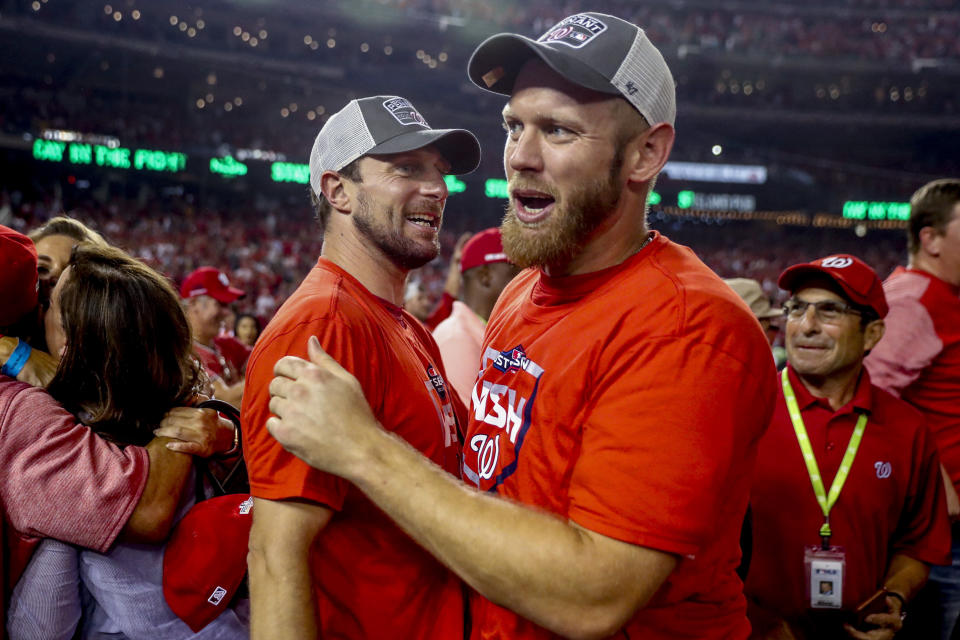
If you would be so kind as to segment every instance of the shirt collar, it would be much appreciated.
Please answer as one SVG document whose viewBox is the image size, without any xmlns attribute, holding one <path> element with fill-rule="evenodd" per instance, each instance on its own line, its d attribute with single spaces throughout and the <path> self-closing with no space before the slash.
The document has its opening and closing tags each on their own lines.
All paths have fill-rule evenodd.
<svg viewBox="0 0 960 640">
<path fill-rule="evenodd" d="M 817 404 L 837 415 L 848 413 L 870 413 L 872 409 L 873 394 L 871 381 L 866 367 L 861 367 L 861 372 L 852 398 L 846 405 L 835 411 L 830 406 L 826 399 L 814 397 L 807 389 L 791 366 L 788 363 L 788 377 L 796 398 L 798 408 L 802 411 L 808 408 L 812 405 Z"/>
</svg>

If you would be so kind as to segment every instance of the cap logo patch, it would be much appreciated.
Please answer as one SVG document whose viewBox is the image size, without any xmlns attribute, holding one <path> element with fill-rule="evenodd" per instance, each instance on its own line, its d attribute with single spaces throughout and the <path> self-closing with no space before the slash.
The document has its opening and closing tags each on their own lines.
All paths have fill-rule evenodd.
<svg viewBox="0 0 960 640">
<path fill-rule="evenodd" d="M 244 515 L 248 514 L 251 510 L 253 506 L 252 496 L 244 501 L 239 505 L 239 514 Z"/>
<path fill-rule="evenodd" d="M 222 273 L 218 273 L 218 279 L 223 286 L 228 287 L 229 285 L 229 281 L 226 275 Z"/>
<path fill-rule="evenodd" d="M 851 258 L 833 257 L 824 259 L 821 263 L 821 266 L 825 268 L 841 269 L 850 266 L 853 262 Z"/>
<path fill-rule="evenodd" d="M 566 18 L 550 29 L 539 38 L 537 42 L 563 44 L 575 48 L 580 48 L 608 29 L 606 24 L 595 18 L 585 14 L 578 14 Z"/>
<path fill-rule="evenodd" d="M 401 125 L 418 125 L 429 128 L 428 124 L 422 116 L 413 106 L 409 101 L 403 98 L 397 97 L 386 101 L 382 104 Z"/>
</svg>

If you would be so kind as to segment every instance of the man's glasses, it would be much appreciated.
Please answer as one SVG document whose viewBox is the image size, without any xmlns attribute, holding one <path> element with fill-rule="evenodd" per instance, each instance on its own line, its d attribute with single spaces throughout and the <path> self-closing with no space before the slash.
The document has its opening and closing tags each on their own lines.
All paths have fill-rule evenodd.
<svg viewBox="0 0 960 640">
<path fill-rule="evenodd" d="M 841 301 L 830 301 L 810 302 L 794 298 L 783 304 L 784 315 L 791 320 L 799 320 L 806 315 L 808 307 L 814 306 L 816 317 L 822 322 L 831 324 L 838 323 L 845 314 L 863 315 L 862 311 Z"/>
</svg>

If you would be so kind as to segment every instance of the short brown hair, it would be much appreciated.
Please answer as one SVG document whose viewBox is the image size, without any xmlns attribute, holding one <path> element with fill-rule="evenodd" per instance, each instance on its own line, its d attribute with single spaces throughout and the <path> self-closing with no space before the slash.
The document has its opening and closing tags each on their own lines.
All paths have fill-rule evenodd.
<svg viewBox="0 0 960 640">
<path fill-rule="evenodd" d="M 316 219 L 321 231 L 325 231 L 326 225 L 329 219 L 332 209 L 331 205 L 323 195 L 315 193 L 311 187 L 310 192 L 311 201 L 314 208 Z M 362 156 L 348 164 L 337 172 L 341 176 L 350 180 L 356 183 L 362 182 L 359 166 Z"/>
<path fill-rule="evenodd" d="M 95 431 L 119 443 L 145 446 L 167 411 L 176 406 L 190 404 L 204 379 L 199 363 L 193 356 L 190 330 L 178 296 L 169 281 L 146 265 L 117 248 L 81 243 L 74 248 L 70 263 L 70 275 L 63 284 L 59 299 L 67 347 L 48 391 L 71 412 L 84 415 L 82 420 Z"/>
<path fill-rule="evenodd" d="M 928 183 L 914 193 L 910 201 L 911 208 L 908 229 L 908 249 L 911 254 L 915 254 L 921 249 L 920 232 L 924 227 L 933 227 L 942 233 L 951 220 L 952 214 L 956 204 L 960 201 L 960 179 L 940 179 Z"/>
</svg>

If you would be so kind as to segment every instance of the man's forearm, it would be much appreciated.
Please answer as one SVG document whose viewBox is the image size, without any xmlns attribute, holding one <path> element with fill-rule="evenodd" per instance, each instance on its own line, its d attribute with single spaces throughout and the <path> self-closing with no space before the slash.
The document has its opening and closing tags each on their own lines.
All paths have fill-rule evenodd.
<svg viewBox="0 0 960 640">
<path fill-rule="evenodd" d="M 929 565 L 903 554 L 895 554 L 892 558 L 883 584 L 884 590 L 896 592 L 909 602 L 925 583 L 929 574 Z"/>
<path fill-rule="evenodd" d="M 294 638 L 309 639 L 319 637 L 310 560 L 310 549 L 317 534 L 328 522 L 333 512 L 319 505 L 302 502 L 264 500 L 255 497 L 253 511 L 254 519 L 250 537 L 248 559 L 251 605 L 251 640 Z"/>
<path fill-rule="evenodd" d="M 135 509 L 122 532 L 123 539 L 129 542 L 159 543 L 165 540 L 172 526 L 178 504 L 192 465 L 192 456 L 167 449 L 166 444 L 173 441 L 168 438 L 154 438 L 146 447 L 149 458 L 149 473 L 146 485 Z"/>
<path fill-rule="evenodd" d="M 550 514 L 469 488 L 432 463 L 401 439 L 382 431 L 370 450 L 374 455 L 349 478 L 410 535 L 485 597 L 555 632 L 572 637 L 604 637 L 618 630 L 655 592 L 677 564 L 673 556 L 600 536 Z"/>
</svg>

